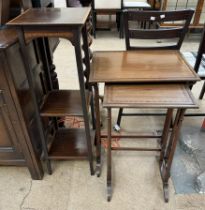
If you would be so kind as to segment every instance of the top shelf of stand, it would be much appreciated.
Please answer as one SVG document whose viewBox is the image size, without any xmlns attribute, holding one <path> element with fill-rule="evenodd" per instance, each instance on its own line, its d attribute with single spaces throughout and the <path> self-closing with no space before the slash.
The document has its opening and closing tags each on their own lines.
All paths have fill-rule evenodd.
<svg viewBox="0 0 205 210">
<path fill-rule="evenodd" d="M 80 7 L 76 8 L 32 8 L 27 10 L 23 13 L 17 17 L 7 23 L 7 25 L 12 26 L 55 26 L 53 25 L 60 26 L 77 26 L 84 25 L 88 16 L 90 12 L 90 7 Z"/>
</svg>

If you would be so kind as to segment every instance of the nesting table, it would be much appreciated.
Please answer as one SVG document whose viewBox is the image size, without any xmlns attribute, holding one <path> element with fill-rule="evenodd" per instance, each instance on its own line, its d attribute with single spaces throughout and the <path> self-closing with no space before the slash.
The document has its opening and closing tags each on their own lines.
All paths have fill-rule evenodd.
<svg viewBox="0 0 205 210">
<path fill-rule="evenodd" d="M 115 150 L 116 148 L 111 147 L 111 138 L 116 135 L 111 130 L 111 108 L 167 108 L 167 114 L 162 135 L 140 135 L 136 133 L 135 135 L 122 135 L 119 133 L 118 137 L 143 138 L 160 138 L 160 148 L 153 149 L 137 148 L 119 148 L 120 150 L 155 151 L 160 151 L 160 170 L 162 178 L 164 192 L 164 196 L 166 203 L 168 200 L 168 182 L 170 175 L 170 169 L 183 117 L 186 108 L 196 108 L 197 106 L 188 87 L 189 85 L 194 83 L 200 79 L 192 68 L 186 62 L 179 51 L 173 50 L 139 50 L 135 51 L 94 52 L 89 81 L 93 85 L 95 92 L 96 126 L 97 144 L 97 174 L 100 175 L 101 171 L 101 137 L 108 136 L 107 167 L 107 198 L 109 202 L 112 195 L 111 154 L 111 150 Z M 101 134 L 100 125 L 99 96 L 98 83 L 105 83 L 105 89 L 103 106 L 108 109 L 108 130 L 107 135 Z M 177 110 L 174 122 L 172 126 L 171 125 L 173 114 L 175 107 Z"/>
<path fill-rule="evenodd" d="M 15 27 L 18 31 L 19 38 L 24 59 L 31 95 L 34 102 L 34 108 L 37 122 L 40 133 L 43 150 L 43 154 L 47 164 L 48 172 L 50 174 L 52 173 L 50 160 L 55 159 L 89 159 L 90 173 L 94 175 L 93 161 L 92 144 L 95 134 L 90 130 L 89 119 L 88 120 L 89 96 L 90 92 L 88 86 L 88 78 L 90 70 L 90 62 L 86 24 L 86 20 L 88 19 L 90 12 L 90 7 L 84 7 L 82 8 L 43 8 L 29 9 L 22 14 L 11 21 L 7 25 L 10 27 Z M 31 69 L 32 64 L 27 52 L 27 44 L 33 40 L 40 37 L 56 37 L 68 39 L 75 48 L 75 52 L 80 90 L 61 90 L 57 91 L 53 89 L 51 84 L 49 90 L 45 90 L 46 96 L 40 108 L 38 105 L 37 100 L 34 90 L 36 86 L 33 81 L 33 77 Z M 82 116 L 84 120 L 85 128 L 81 129 L 59 129 L 56 122 L 56 129 L 54 132 L 54 139 L 49 148 L 44 129 L 43 118 L 46 117 L 53 118 L 67 116 Z M 81 45 L 81 34 L 83 41 L 83 48 Z M 84 52 L 84 59 L 82 56 L 82 49 Z M 83 68 L 83 60 L 84 62 L 86 68 Z"/>
</svg>

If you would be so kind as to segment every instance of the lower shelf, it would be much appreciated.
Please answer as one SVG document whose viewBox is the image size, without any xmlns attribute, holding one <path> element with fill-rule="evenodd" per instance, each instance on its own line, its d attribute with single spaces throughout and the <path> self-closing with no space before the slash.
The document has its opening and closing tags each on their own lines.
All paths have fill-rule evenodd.
<svg viewBox="0 0 205 210">
<path fill-rule="evenodd" d="M 88 154 L 86 140 L 85 129 L 75 129 L 77 128 L 69 129 L 63 128 L 58 130 L 55 136 L 55 138 L 49 150 L 49 159 L 54 160 L 79 160 L 88 159 Z M 94 136 L 94 131 L 91 131 L 91 141 L 93 144 Z"/>
</svg>

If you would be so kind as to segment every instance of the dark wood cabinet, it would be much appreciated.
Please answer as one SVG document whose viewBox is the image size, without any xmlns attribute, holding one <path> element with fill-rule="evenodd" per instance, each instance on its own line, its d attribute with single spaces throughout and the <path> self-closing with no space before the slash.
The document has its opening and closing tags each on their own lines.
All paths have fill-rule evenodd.
<svg viewBox="0 0 205 210">
<path fill-rule="evenodd" d="M 40 159 L 41 147 L 37 131 L 35 125 L 35 117 L 31 100 L 30 91 L 20 50 L 20 47 L 17 38 L 16 31 L 9 29 L 4 29 L 0 31 L 0 165 L 22 165 L 28 167 L 33 179 L 42 179 L 43 175 L 43 171 Z M 38 82 L 36 93 L 38 96 L 39 100 L 43 98 L 43 91 L 41 78 L 39 76 L 42 72 L 42 65 L 35 51 L 33 43 L 29 47 L 29 53 L 32 63 L 34 78 L 37 84 Z"/>
<path fill-rule="evenodd" d="M 36 121 L 36 117 L 30 89 L 26 74 L 25 67 L 16 31 L 3 26 L 0 32 L 0 165 L 16 165 L 27 166 L 33 179 L 43 179 L 43 170 L 41 161 L 42 149 L 39 132 Z M 59 39 L 48 39 L 44 38 L 33 41 L 27 47 L 29 59 L 29 63 L 32 70 L 33 78 L 35 85 L 35 93 L 40 107 L 44 98 L 44 97 L 49 89 L 50 82 L 56 90 L 58 87 L 57 75 L 55 72 L 55 67 L 53 64 L 53 53 L 58 43 Z M 53 0 L 46 1 L 10 0 L 10 18 L 20 14 L 21 6 L 25 7 L 30 6 L 42 7 L 53 6 Z M 44 118 L 44 129 L 47 136 L 51 134 L 53 125 L 48 118 Z"/>
</svg>

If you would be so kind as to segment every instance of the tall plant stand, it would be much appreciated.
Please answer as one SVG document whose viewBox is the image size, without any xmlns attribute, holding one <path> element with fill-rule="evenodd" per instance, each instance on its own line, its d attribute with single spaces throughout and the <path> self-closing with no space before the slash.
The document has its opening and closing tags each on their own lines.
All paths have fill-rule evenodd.
<svg viewBox="0 0 205 210">
<path fill-rule="evenodd" d="M 93 162 L 92 141 L 96 135 L 90 130 L 88 114 L 90 93 L 87 83 L 87 79 L 90 72 L 90 67 L 88 43 L 86 25 L 86 21 L 90 13 L 90 8 L 85 7 L 83 8 L 46 8 L 30 9 L 26 11 L 21 15 L 11 21 L 6 25 L 17 28 L 22 51 L 25 63 L 29 86 L 29 90 L 35 103 L 33 108 L 35 111 L 38 126 L 40 133 L 44 157 L 47 164 L 48 173 L 51 174 L 52 172 L 50 160 L 57 159 L 88 159 L 89 161 L 91 175 L 94 174 Z M 51 89 L 46 95 L 41 107 L 38 106 L 37 99 L 34 91 L 35 87 L 31 70 L 32 63 L 27 53 L 27 46 L 29 42 L 40 37 L 58 37 L 67 39 L 71 42 L 75 49 L 75 54 L 77 66 L 80 90 L 55 90 Z M 53 141 L 49 147 L 46 139 L 42 120 L 43 117 L 61 117 L 64 116 L 82 116 L 84 120 L 84 129 L 60 129 L 56 124 L 56 129 L 53 136 L 54 136 Z M 81 34 L 83 39 L 83 49 L 81 45 Z M 83 69 L 83 59 L 85 62 L 86 69 Z M 84 58 L 82 58 L 82 48 L 84 51 Z"/>
</svg>

